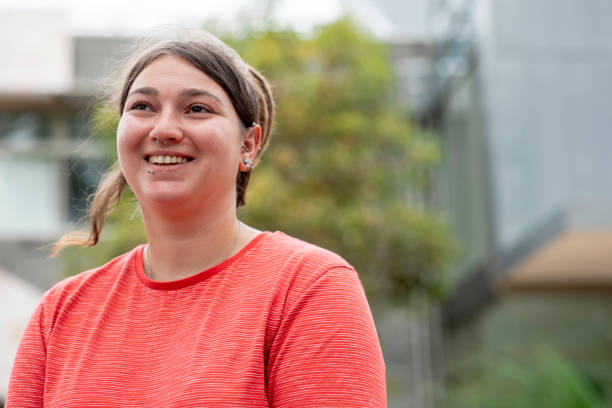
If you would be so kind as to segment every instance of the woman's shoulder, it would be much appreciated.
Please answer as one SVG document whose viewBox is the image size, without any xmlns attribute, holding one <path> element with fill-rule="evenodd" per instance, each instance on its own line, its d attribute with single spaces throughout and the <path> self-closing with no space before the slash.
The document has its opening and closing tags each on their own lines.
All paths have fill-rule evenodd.
<svg viewBox="0 0 612 408">
<path fill-rule="evenodd" d="M 61 300 L 71 296 L 80 291 L 93 286 L 100 290 L 105 290 L 115 282 L 120 273 L 127 268 L 131 268 L 136 260 L 138 255 L 142 250 L 142 244 L 133 249 L 116 257 L 105 264 L 79 273 L 64 279 L 54 285 L 44 294 L 42 303 L 56 303 Z"/>
<path fill-rule="evenodd" d="M 335 264 L 339 266 L 350 266 L 350 264 L 339 255 L 329 250 L 312 243 L 307 242 L 295 237 L 289 235 L 281 231 L 268 233 L 267 241 L 265 239 L 265 249 L 279 255 L 303 261 L 316 262 L 321 262 Z"/>
<path fill-rule="evenodd" d="M 283 232 L 277 231 L 268 233 L 255 252 L 259 262 L 265 263 L 270 268 L 283 272 L 284 275 L 293 273 L 299 275 L 303 278 L 307 278 L 316 279 L 323 274 L 332 269 L 340 268 L 347 269 L 354 271 L 353 266 L 339 255 L 329 250 L 316 245 L 291 236 Z"/>
</svg>

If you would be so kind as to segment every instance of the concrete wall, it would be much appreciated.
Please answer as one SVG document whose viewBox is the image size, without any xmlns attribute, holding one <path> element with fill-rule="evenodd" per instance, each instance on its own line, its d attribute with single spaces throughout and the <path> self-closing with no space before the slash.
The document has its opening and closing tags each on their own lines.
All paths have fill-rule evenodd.
<svg viewBox="0 0 612 408">
<path fill-rule="evenodd" d="M 73 55 L 72 42 L 60 17 L 46 15 L 18 14 L 3 11 L 0 15 L 0 53 L 2 60 L 11 62 L 0 64 L 0 93 L 16 94 L 21 93 L 45 94 L 50 93 L 63 93 L 72 90 L 73 68 Z"/>
<path fill-rule="evenodd" d="M 612 209 L 612 162 L 609 158 L 612 147 L 609 131 L 612 127 L 609 96 L 612 92 L 612 25 L 608 24 L 612 11 L 612 3 L 602 0 L 583 2 L 568 0 L 544 0 L 536 2 L 526 0 L 500 1 L 482 1 L 477 14 L 479 58 L 479 74 L 490 142 L 498 246 L 505 250 L 517 244 L 532 227 L 556 212 L 572 211 L 575 219 L 581 219 L 580 212 L 591 212 L 592 203 L 600 203 L 600 207 Z M 602 223 L 611 218 L 602 211 Z"/>
<path fill-rule="evenodd" d="M 443 157 L 435 182 L 436 207 L 447 217 L 450 229 L 458 241 L 460 252 L 457 259 L 448 272 L 450 282 L 455 283 L 467 273 L 472 272 L 476 266 L 486 260 L 491 250 L 491 231 L 490 196 L 489 185 L 490 181 L 487 145 L 478 79 L 474 74 L 454 81 L 451 85 L 450 97 L 445 108 L 440 135 L 443 148 Z"/>
</svg>

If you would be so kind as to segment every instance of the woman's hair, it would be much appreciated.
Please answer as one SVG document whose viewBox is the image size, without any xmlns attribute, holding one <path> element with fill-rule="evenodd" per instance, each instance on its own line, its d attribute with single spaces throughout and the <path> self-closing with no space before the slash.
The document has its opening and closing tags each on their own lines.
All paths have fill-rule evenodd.
<svg viewBox="0 0 612 408">
<path fill-rule="evenodd" d="M 116 85 L 106 99 L 118 109 L 119 116 L 123 113 L 126 98 L 135 79 L 150 63 L 160 57 L 170 55 L 182 58 L 204 73 L 220 85 L 229 97 L 238 116 L 246 129 L 256 122 L 261 128 L 261 150 L 256 151 L 255 165 L 268 144 L 274 119 L 274 105 L 272 92 L 266 79 L 256 70 L 244 62 L 236 51 L 211 34 L 201 31 L 181 30 L 172 32 L 174 39 L 165 34 L 163 40 L 156 36 L 143 41 L 137 41 L 139 45 L 127 61 Z M 81 231 L 67 233 L 56 242 L 51 256 L 55 256 L 65 247 L 75 245 L 92 247 L 97 244 L 107 215 L 111 212 L 118 203 L 127 182 L 116 162 L 103 176 L 91 201 L 88 213 L 90 225 L 88 233 Z M 251 172 L 239 171 L 236 178 L 236 207 L 245 205 L 245 194 Z"/>
</svg>

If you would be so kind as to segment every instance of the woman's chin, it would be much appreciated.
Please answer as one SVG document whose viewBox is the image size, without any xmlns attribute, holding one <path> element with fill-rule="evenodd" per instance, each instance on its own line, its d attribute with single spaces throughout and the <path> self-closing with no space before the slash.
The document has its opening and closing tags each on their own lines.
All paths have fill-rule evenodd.
<svg viewBox="0 0 612 408">
<path fill-rule="evenodd" d="M 152 188 L 137 194 L 137 196 L 141 206 L 146 206 L 150 205 L 157 206 L 177 206 L 184 205 L 193 195 L 181 189 L 172 189 L 164 188 L 162 189 Z"/>
</svg>

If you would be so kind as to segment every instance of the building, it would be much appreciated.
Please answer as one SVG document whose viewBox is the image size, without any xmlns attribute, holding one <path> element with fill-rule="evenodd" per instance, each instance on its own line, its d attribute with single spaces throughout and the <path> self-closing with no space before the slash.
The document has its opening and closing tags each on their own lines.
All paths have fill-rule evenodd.
<svg viewBox="0 0 612 408">
<path fill-rule="evenodd" d="M 41 289 L 47 289 L 62 276 L 56 264 L 47 259 L 50 250 L 49 245 L 84 215 L 87 196 L 92 193 L 104 166 L 100 145 L 92 136 L 90 121 L 92 98 L 96 91 L 97 82 L 109 73 L 112 67 L 110 61 L 124 49 L 126 40 L 119 38 L 72 37 L 60 17 L 49 15 L 3 13 L 0 19 L 0 36 L 11 41 L 0 41 L 0 52 L 9 63 L 0 65 L 0 184 L 3 192 L 0 201 L 0 265 L 8 271 L 25 278 Z"/>
<path fill-rule="evenodd" d="M 455 381 L 464 362 L 478 354 L 492 356 L 510 355 L 522 361 L 537 359 L 541 349 L 552 348 L 599 388 L 612 359 L 612 293 L 612 162 L 608 157 L 612 148 L 610 104 L 612 61 L 611 29 L 606 19 L 612 12 L 612 5 L 604 1 L 577 2 L 516 0 L 511 2 L 481 1 L 437 1 L 438 10 L 448 21 L 438 38 L 436 98 L 430 109 L 435 115 L 446 155 L 436 185 L 436 204 L 445 212 L 463 250 L 458 262 L 449 270 L 451 295 L 444 309 L 446 355 L 445 363 Z"/>
<path fill-rule="evenodd" d="M 446 272 L 450 294 L 440 312 L 432 302 L 416 302 L 413 311 L 396 318 L 391 325 L 406 341 L 400 342 L 406 354 L 400 358 L 405 386 L 401 399 L 416 407 L 446 406 L 427 390 L 428 379 L 441 382 L 440 371 L 445 372 L 448 394 L 474 376 L 474 360 L 488 359 L 487 363 L 502 364 L 505 358 L 536 364 L 548 349 L 561 356 L 595 391 L 608 389 L 612 348 L 612 174 L 610 125 L 612 54 L 611 29 L 607 22 L 612 6 L 603 0 L 585 2 L 559 1 L 428 0 L 423 13 L 428 29 L 416 53 L 414 38 L 402 37 L 403 25 L 413 20 L 403 1 L 376 2 L 388 17 L 394 51 L 402 92 L 418 121 L 439 135 L 444 155 L 429 202 L 444 213 L 462 252 Z M 475 386 L 486 394 L 487 385 L 480 383 Z M 458 406 L 452 395 L 445 405 Z"/>
</svg>

